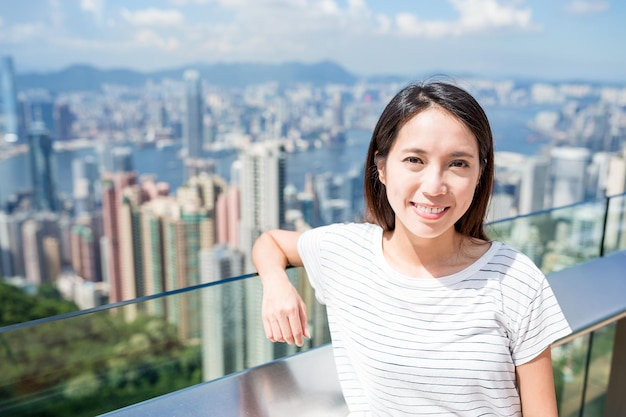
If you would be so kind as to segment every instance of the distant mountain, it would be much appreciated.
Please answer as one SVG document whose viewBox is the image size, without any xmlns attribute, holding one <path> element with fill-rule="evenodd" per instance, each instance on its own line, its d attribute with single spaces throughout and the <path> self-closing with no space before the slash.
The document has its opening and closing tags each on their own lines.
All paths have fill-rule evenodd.
<svg viewBox="0 0 626 417">
<path fill-rule="evenodd" d="M 88 65 L 75 65 L 59 71 L 43 73 L 28 73 L 16 75 L 16 82 L 19 90 L 41 88 L 56 92 L 69 91 L 97 91 L 105 84 L 111 84 L 131 86 L 140 86 L 150 79 L 156 81 L 165 78 L 182 79 L 184 71 L 188 69 L 194 69 L 198 71 L 203 79 L 212 84 L 224 86 L 240 86 L 271 81 L 277 81 L 287 84 L 299 82 L 306 82 L 318 85 L 332 83 L 353 84 L 358 78 L 336 63 L 327 61 L 317 63 L 307 64 L 294 62 L 278 64 L 240 63 L 197 64 L 179 68 L 150 72 L 141 72 L 125 69 L 102 70 Z"/>
<path fill-rule="evenodd" d="M 143 85 L 150 75 L 126 69 L 102 70 L 88 65 L 74 65 L 62 70 L 54 72 L 17 74 L 16 79 L 17 88 L 21 90 L 25 89 L 42 88 L 57 92 L 64 91 L 94 91 L 99 90 L 103 84 L 118 84 L 132 86 Z"/>
</svg>

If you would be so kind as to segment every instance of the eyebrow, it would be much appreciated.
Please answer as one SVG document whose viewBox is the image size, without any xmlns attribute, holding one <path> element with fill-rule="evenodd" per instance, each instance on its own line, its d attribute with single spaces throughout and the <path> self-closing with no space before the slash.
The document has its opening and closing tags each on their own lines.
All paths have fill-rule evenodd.
<svg viewBox="0 0 626 417">
<path fill-rule="evenodd" d="M 462 157 L 467 158 L 473 158 L 476 156 L 472 153 L 463 151 L 455 151 L 449 154 L 448 155 L 448 156 L 456 158 Z M 412 153 L 424 155 L 429 153 L 428 152 L 422 149 L 418 148 L 406 148 L 408 149 L 403 149 L 402 152 L 407 153 Z"/>
</svg>

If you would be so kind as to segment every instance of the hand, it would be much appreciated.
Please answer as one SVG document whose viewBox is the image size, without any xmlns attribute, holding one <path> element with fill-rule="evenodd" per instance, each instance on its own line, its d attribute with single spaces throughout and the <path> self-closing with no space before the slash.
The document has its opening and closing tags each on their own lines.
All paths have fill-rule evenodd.
<svg viewBox="0 0 626 417">
<path fill-rule="evenodd" d="M 302 299 L 293 285 L 287 280 L 283 280 L 279 282 L 265 283 L 263 287 L 262 314 L 264 328 L 267 338 L 274 342 L 285 342 L 289 344 L 303 345 L 303 337 L 310 337 L 307 326 L 306 308 Z"/>
</svg>

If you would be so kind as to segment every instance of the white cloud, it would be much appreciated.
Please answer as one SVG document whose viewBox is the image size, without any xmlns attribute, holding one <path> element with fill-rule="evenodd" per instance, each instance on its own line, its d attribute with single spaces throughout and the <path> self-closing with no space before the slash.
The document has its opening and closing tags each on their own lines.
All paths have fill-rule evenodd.
<svg viewBox="0 0 626 417">
<path fill-rule="evenodd" d="M 460 27 L 450 22 L 422 21 L 416 16 L 410 13 L 397 13 L 395 23 L 400 34 L 410 36 L 439 38 L 448 35 L 453 35 L 460 34 Z"/>
<path fill-rule="evenodd" d="M 103 14 L 104 6 L 104 0 L 80 0 L 80 9 L 86 12 L 93 14 L 94 18 L 95 18 L 96 22 L 101 22 Z"/>
<path fill-rule="evenodd" d="M 214 0 L 169 0 L 169 3 L 178 6 L 182 6 L 190 4 L 207 4 L 212 2 Z"/>
<path fill-rule="evenodd" d="M 135 35 L 135 40 L 138 44 L 142 46 L 157 47 L 157 48 L 169 51 L 177 50 L 180 46 L 180 42 L 174 37 L 161 37 L 155 32 L 149 29 L 142 29 Z"/>
<path fill-rule="evenodd" d="M 61 28 L 65 26 L 65 16 L 63 11 L 62 6 L 59 0 L 50 0 L 49 3 L 50 7 L 50 11 L 49 13 L 50 17 L 50 21 L 53 27 L 57 28 Z"/>
<path fill-rule="evenodd" d="M 152 8 L 134 11 L 130 11 L 124 8 L 121 12 L 122 17 L 135 26 L 166 27 L 171 27 L 180 26 L 185 20 L 183 15 L 180 11 L 171 9 L 167 10 Z"/>
<path fill-rule="evenodd" d="M 587 14 L 591 14 L 603 12 L 609 9 L 610 5 L 608 1 L 600 0 L 574 0 L 567 6 L 566 10 L 571 13 L 580 15 Z"/>
<path fill-rule="evenodd" d="M 432 21 L 422 20 L 416 15 L 409 13 L 399 13 L 396 17 L 396 23 L 399 33 L 404 35 L 413 36 L 437 38 L 449 36 L 457 36 L 474 33 L 503 29 L 529 31 L 535 30 L 539 27 L 532 21 L 532 11 L 528 8 L 520 8 L 517 1 L 505 3 L 497 0 L 448 0 L 458 15 L 457 20 L 441 21 Z"/>
<path fill-rule="evenodd" d="M 514 4 L 508 5 L 504 5 L 495 0 L 451 0 L 452 5 L 460 14 L 460 19 L 462 26 L 468 29 L 479 30 L 483 30 L 493 28 L 505 27 L 525 29 L 529 28 L 533 24 L 531 23 L 532 13 L 530 9 L 523 9 L 517 8 Z"/>
<path fill-rule="evenodd" d="M 15 24 L 7 28 L 0 37 L 1 40 L 13 43 L 20 43 L 42 38 L 46 28 L 44 24 L 39 22 L 35 22 L 31 23 L 27 23 Z"/>
<path fill-rule="evenodd" d="M 387 16 L 383 14 L 380 14 L 376 16 L 376 21 L 378 26 L 376 30 L 377 33 L 382 34 L 386 34 L 390 32 L 392 25 L 391 19 Z"/>
</svg>

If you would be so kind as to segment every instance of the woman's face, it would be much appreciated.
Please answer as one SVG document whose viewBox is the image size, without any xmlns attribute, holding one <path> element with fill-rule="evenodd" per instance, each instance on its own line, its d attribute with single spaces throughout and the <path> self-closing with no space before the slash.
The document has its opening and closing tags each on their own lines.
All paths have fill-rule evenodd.
<svg viewBox="0 0 626 417">
<path fill-rule="evenodd" d="M 468 209 L 471 204 L 481 171 L 478 145 L 475 136 L 465 125 L 449 112 L 439 107 L 432 107 L 419 113 L 412 118 L 400 129 L 387 157 L 379 162 L 378 167 L 380 181 L 386 186 L 387 197 L 395 215 L 395 233 L 405 233 L 411 238 L 436 238 L 446 234 L 454 235 L 454 225 Z"/>
</svg>

